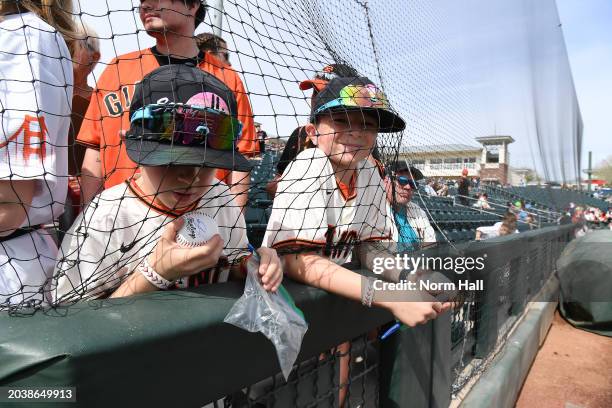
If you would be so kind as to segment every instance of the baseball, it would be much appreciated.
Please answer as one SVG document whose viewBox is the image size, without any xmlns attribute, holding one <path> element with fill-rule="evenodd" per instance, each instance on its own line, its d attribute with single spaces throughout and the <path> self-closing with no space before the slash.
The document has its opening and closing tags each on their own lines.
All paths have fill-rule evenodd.
<svg viewBox="0 0 612 408">
<path fill-rule="evenodd" d="M 209 216 L 199 211 L 197 211 L 181 216 L 184 220 L 184 224 L 177 234 L 177 241 L 181 246 L 192 247 L 203 245 L 213 236 L 219 233 L 218 226 L 215 220 Z"/>
</svg>

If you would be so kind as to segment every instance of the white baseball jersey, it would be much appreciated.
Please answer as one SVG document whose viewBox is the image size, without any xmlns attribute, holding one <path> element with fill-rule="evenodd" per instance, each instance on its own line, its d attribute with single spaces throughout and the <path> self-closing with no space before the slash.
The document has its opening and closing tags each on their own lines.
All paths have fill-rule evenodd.
<svg viewBox="0 0 612 408">
<path fill-rule="evenodd" d="M 59 252 L 54 277 L 53 301 L 61 302 L 102 296 L 117 288 L 153 250 L 166 224 L 181 215 L 150 201 L 152 197 L 145 197 L 133 180 L 106 190 L 96 197 L 83 213 L 77 218 L 65 237 Z M 179 281 L 176 287 L 192 287 L 204 284 L 227 281 L 229 273 L 229 264 L 248 254 L 245 221 L 227 185 L 220 183 L 211 187 L 194 208 L 213 218 L 218 223 L 219 234 L 226 244 L 218 266 Z"/>
<path fill-rule="evenodd" d="M 391 236 L 390 224 L 386 211 L 386 196 L 383 184 L 376 165 L 366 160 L 358 163 L 354 191 L 348 198 L 339 187 L 330 161 L 323 151 L 317 148 L 311 148 L 300 153 L 284 172 L 279 183 L 267 229 L 263 241 L 263 245 L 277 249 L 301 249 L 310 248 L 340 265 L 350 261 L 352 247 L 358 241 L 389 240 Z"/>
<path fill-rule="evenodd" d="M 0 23 L 0 180 L 4 183 L 21 180 L 37 180 L 32 204 L 26 203 L 27 215 L 21 227 L 36 226 L 49 223 L 62 214 L 67 190 L 67 139 L 70 122 L 73 78 L 73 72 L 69 51 L 61 35 L 52 27 L 32 13 L 6 15 Z M 0 250 L 0 304 L 43 300 L 42 288 L 51 276 L 58 247 L 47 232 L 36 231 L 1 243 Z M 7 230 L 0 225 L 0 230 Z"/>
</svg>

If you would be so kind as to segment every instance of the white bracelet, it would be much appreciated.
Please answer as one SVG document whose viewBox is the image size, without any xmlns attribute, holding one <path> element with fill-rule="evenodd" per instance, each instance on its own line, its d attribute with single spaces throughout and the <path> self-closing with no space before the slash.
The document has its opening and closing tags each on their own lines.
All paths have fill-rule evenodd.
<svg viewBox="0 0 612 408">
<path fill-rule="evenodd" d="M 151 267 L 146 257 L 143 262 L 139 264 L 138 268 L 140 272 L 151 284 L 160 289 L 165 290 L 174 285 L 174 282 L 166 279 L 158 273 Z"/>
</svg>

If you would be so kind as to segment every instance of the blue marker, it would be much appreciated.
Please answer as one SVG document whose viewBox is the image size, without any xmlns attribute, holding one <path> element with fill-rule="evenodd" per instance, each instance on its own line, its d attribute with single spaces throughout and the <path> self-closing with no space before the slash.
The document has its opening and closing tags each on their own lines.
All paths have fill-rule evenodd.
<svg viewBox="0 0 612 408">
<path fill-rule="evenodd" d="M 396 321 L 396 323 L 387 330 L 380 336 L 380 340 L 384 340 L 388 337 L 394 333 L 402 327 L 402 324 Z"/>
<path fill-rule="evenodd" d="M 254 247 L 253 248 L 252 244 L 248 243 L 247 246 L 248 250 L 252 253 L 252 255 L 256 261 L 260 262 L 260 258 Z"/>
</svg>

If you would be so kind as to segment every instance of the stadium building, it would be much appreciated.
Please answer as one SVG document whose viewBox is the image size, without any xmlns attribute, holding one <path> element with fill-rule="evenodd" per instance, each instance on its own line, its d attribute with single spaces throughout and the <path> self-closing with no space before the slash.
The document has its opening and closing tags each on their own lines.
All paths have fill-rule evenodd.
<svg viewBox="0 0 612 408">
<path fill-rule="evenodd" d="M 399 157 L 406 160 L 422 171 L 426 177 L 439 177 L 453 179 L 461 177 L 463 169 L 467 169 L 469 178 L 479 176 L 482 181 L 507 184 L 510 179 L 509 161 L 510 157 L 508 147 L 515 140 L 510 136 L 486 136 L 474 139 L 482 145 L 480 146 L 461 144 L 430 145 L 420 146 L 409 146 L 403 149 Z"/>
</svg>

